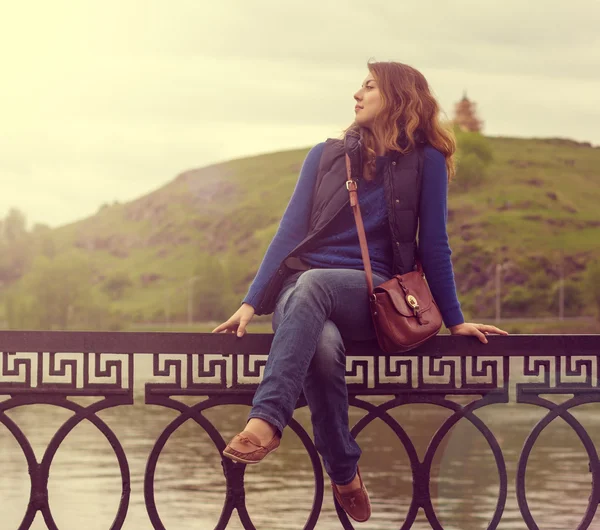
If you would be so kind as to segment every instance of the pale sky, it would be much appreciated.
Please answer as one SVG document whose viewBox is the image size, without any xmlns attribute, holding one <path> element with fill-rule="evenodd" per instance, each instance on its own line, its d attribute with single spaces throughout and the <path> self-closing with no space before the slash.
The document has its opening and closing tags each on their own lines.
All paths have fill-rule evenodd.
<svg viewBox="0 0 600 530">
<path fill-rule="evenodd" d="M 416 67 L 425 75 L 448 118 L 465 90 L 477 104 L 486 135 L 522 137 L 565 137 L 600 145 L 600 2 L 596 0 L 505 0 L 499 2 L 428 0 L 401 2 L 397 0 L 304 0 L 295 3 L 278 0 L 178 0 L 174 2 L 151 0 L 20 0 L 16 2 L 3 1 L 0 10 L 0 144 L 0 217 L 14 206 L 26 213 L 29 228 L 37 221 L 55 227 L 93 215 L 104 202 L 133 200 L 166 184 L 183 171 L 243 156 L 311 146 L 339 133 L 354 120 L 354 94 L 368 73 L 367 60 L 396 60 Z"/>
</svg>

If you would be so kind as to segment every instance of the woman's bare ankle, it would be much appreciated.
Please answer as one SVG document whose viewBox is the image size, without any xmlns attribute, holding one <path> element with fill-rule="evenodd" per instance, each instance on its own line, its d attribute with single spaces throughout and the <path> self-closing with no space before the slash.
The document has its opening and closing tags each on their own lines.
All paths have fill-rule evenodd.
<svg viewBox="0 0 600 530">
<path fill-rule="evenodd" d="M 244 430 L 252 433 L 256 435 L 260 439 L 262 444 L 268 443 L 273 437 L 277 431 L 277 428 L 272 425 L 268 422 L 260 418 L 251 418 L 248 422 Z"/>
</svg>

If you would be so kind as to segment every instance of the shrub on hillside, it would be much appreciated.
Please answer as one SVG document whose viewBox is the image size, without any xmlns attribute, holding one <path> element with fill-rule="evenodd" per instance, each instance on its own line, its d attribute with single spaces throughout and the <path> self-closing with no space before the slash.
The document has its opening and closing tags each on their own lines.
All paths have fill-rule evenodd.
<svg viewBox="0 0 600 530">
<path fill-rule="evenodd" d="M 457 131 L 456 134 L 457 145 L 456 162 L 457 171 L 455 179 L 452 183 L 453 187 L 461 191 L 465 191 L 477 187 L 486 179 L 487 168 L 493 159 L 492 149 L 487 139 L 479 133 L 470 133 Z"/>
<path fill-rule="evenodd" d="M 486 137 L 479 133 L 475 133 L 459 132 L 456 136 L 459 154 L 472 154 L 479 158 L 486 166 L 493 161 L 493 152 L 490 144 Z"/>
<path fill-rule="evenodd" d="M 452 180 L 452 186 L 457 189 L 464 191 L 477 187 L 485 180 L 486 170 L 485 163 L 474 154 L 468 153 L 470 154 L 463 155 L 457 165 L 457 169 L 456 180 Z"/>
<path fill-rule="evenodd" d="M 547 292 L 533 289 L 528 285 L 516 285 L 511 287 L 507 294 L 502 298 L 501 307 L 501 317 L 530 317 L 541 316 L 547 312 L 548 300 Z"/>
<path fill-rule="evenodd" d="M 113 300 L 121 299 L 125 291 L 134 285 L 128 273 L 124 272 L 116 272 L 109 276 L 102 285 L 102 291 L 108 295 Z"/>
<path fill-rule="evenodd" d="M 564 316 L 577 316 L 583 314 L 587 304 L 586 303 L 583 285 L 568 278 L 564 280 Z M 549 309 L 552 315 L 559 315 L 560 283 L 556 281 L 550 290 L 550 300 Z"/>
</svg>

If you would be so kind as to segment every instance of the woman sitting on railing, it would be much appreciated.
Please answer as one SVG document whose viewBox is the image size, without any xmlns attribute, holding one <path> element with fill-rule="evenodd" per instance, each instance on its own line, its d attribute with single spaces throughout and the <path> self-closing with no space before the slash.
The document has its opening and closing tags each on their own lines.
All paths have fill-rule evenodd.
<svg viewBox="0 0 600 530">
<path fill-rule="evenodd" d="M 232 439 L 222 454 L 237 462 L 254 465 L 279 446 L 281 435 L 292 416 L 302 390 L 311 411 L 315 445 L 323 459 L 336 499 L 355 521 L 367 521 L 371 512 L 369 498 L 357 465 L 361 451 L 349 430 L 344 339 L 355 341 L 374 340 L 375 333 L 369 307 L 366 282 L 357 229 L 348 200 L 345 159 L 347 153 L 357 182 L 375 287 L 395 275 L 413 270 L 417 250 L 430 288 L 447 328 L 455 335 L 473 335 L 485 344 L 489 333 L 508 334 L 495 326 L 465 322 L 457 296 L 446 227 L 448 182 L 454 174 L 455 141 L 452 133 L 441 126 L 438 117 L 439 107 L 423 75 L 410 66 L 394 62 L 368 63 L 369 74 L 356 94 L 355 120 L 340 139 L 330 139 L 313 147 L 305 158 L 293 195 L 241 308 L 212 332 L 235 332 L 241 337 L 254 315 L 274 313 L 272 322 L 274 335 L 262 382 L 257 389 L 246 428 Z"/>
</svg>

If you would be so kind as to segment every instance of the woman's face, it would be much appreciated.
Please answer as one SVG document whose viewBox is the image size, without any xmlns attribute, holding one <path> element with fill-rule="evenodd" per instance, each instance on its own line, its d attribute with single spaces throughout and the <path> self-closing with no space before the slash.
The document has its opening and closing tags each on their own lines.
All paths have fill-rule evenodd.
<svg viewBox="0 0 600 530">
<path fill-rule="evenodd" d="M 361 88 L 353 95 L 357 103 L 355 109 L 355 121 L 359 126 L 368 128 L 379 111 L 382 104 L 382 100 L 377 81 L 373 77 L 370 73 L 365 79 Z"/>
</svg>

